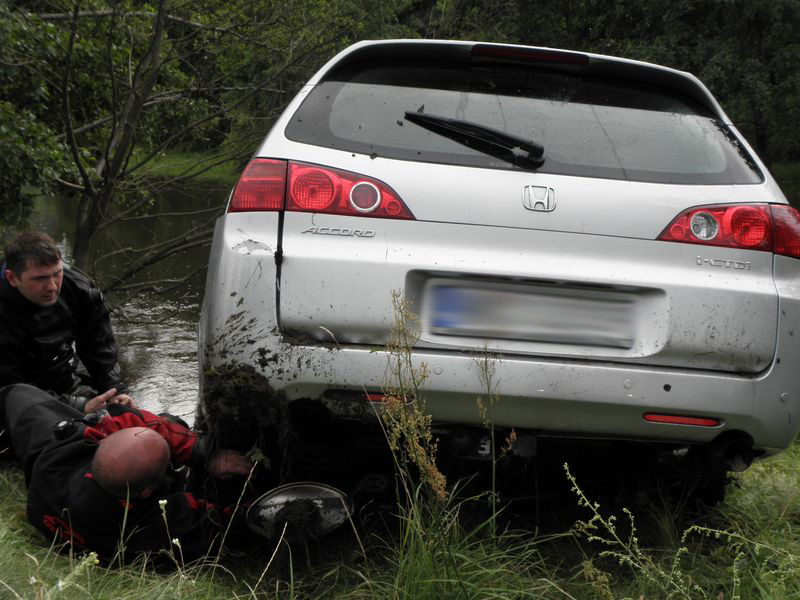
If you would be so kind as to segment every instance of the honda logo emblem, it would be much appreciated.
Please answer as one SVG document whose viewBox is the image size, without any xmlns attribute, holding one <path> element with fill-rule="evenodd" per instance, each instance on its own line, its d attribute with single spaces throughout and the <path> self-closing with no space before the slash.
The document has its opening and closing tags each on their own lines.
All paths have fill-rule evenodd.
<svg viewBox="0 0 800 600">
<path fill-rule="evenodd" d="M 522 188 L 522 202 L 524 207 L 529 210 L 544 212 L 550 212 L 554 210 L 556 206 L 556 194 L 554 189 L 550 187 L 527 185 Z"/>
</svg>

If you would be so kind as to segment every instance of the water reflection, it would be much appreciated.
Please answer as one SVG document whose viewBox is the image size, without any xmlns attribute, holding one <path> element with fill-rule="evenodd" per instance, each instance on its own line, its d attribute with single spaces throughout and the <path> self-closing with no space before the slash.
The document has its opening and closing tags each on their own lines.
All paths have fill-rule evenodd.
<svg viewBox="0 0 800 600">
<path fill-rule="evenodd" d="M 155 412 L 167 411 L 179 416 L 191 423 L 194 419 L 198 390 L 196 331 L 205 273 L 201 272 L 166 294 L 145 293 L 128 296 L 121 294 L 109 294 L 107 298 L 117 339 L 122 370 L 135 401 L 142 407 Z M 227 194 L 227 184 L 161 189 L 156 195 L 155 213 L 166 213 L 172 216 L 136 220 L 108 227 L 97 243 L 97 257 L 107 256 L 121 247 L 143 248 L 179 235 L 189 227 L 208 220 L 212 213 L 181 216 L 175 213 L 212 209 L 223 205 Z M 72 236 L 75 220 L 75 203 L 67 200 L 43 200 L 36 204 L 35 226 L 47 232 L 57 241 L 67 262 L 71 259 L 73 242 Z M 160 264 L 148 277 L 154 279 L 180 279 L 208 262 L 208 246 L 192 249 Z M 118 261 L 106 261 L 98 264 L 97 280 L 111 277 L 124 266 Z"/>
<path fill-rule="evenodd" d="M 182 418 L 190 423 L 194 420 L 198 392 L 196 324 L 199 311 L 199 303 L 195 300 L 182 303 L 150 297 L 132 299 L 116 307 L 113 319 L 119 351 L 119 360 L 134 399 L 142 407 L 155 412 L 167 411 Z"/>
</svg>

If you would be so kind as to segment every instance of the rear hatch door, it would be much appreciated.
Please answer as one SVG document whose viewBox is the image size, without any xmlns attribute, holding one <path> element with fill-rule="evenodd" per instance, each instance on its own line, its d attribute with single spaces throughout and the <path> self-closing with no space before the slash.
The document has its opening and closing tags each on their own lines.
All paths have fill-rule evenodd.
<svg viewBox="0 0 800 600">
<path fill-rule="evenodd" d="M 417 315 L 420 347 L 625 362 L 752 373 L 762 370 L 773 360 L 778 303 L 772 279 L 772 254 L 739 247 L 717 247 L 655 241 L 675 216 L 690 206 L 774 201 L 759 172 L 714 111 L 683 91 L 625 79 L 528 65 L 441 61 L 394 61 L 390 66 L 367 59 L 334 69 L 278 124 L 260 154 L 318 166 L 322 176 L 332 168 L 382 183 L 407 205 L 414 220 L 309 212 L 288 212 L 284 215 L 279 293 L 281 328 L 288 334 L 339 344 L 384 345 L 394 319 L 392 292 L 403 292 Z M 484 140 L 420 125 L 411 112 L 476 124 L 529 140 L 545 149 L 541 165 L 513 145 L 487 147 Z"/>
</svg>

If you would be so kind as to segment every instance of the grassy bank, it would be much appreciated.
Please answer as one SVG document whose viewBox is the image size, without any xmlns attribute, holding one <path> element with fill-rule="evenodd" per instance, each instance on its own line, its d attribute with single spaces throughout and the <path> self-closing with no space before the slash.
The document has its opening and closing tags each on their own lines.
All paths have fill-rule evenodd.
<svg viewBox="0 0 800 600">
<path fill-rule="evenodd" d="M 143 176 L 150 178 L 189 178 L 193 181 L 202 183 L 213 182 L 228 187 L 233 186 L 242 170 L 242 165 L 235 161 L 227 160 L 225 156 L 212 153 L 208 154 L 203 154 L 195 152 L 172 150 L 157 155 L 142 168 L 141 172 Z"/>
<path fill-rule="evenodd" d="M 391 507 L 360 511 L 354 519 L 323 539 L 292 545 L 263 539 L 239 552 L 232 551 L 186 566 L 173 554 L 173 568 L 168 572 L 154 570 L 152 558 L 127 567 L 102 568 L 89 558 L 64 556 L 48 545 L 26 520 L 24 482 L 18 467 L 11 462 L 0 467 L 0 598 L 47 600 L 71 598 L 139 600 L 152 599 L 264 599 L 329 598 L 407 600 L 567 599 L 588 600 L 681 598 L 686 600 L 769 599 L 800 598 L 800 442 L 775 458 L 759 462 L 736 478 L 724 502 L 697 515 L 668 500 L 650 494 L 649 502 L 606 497 L 603 506 L 587 495 L 565 465 L 562 481 L 571 482 L 573 496 L 559 518 L 528 519 L 518 507 L 514 519 L 504 513 L 491 477 L 491 490 L 475 496 L 455 492 L 464 482 L 446 482 L 435 461 L 436 445 L 420 393 L 428 371 L 410 360 L 417 333 L 407 323 L 414 317 L 398 293 L 393 297 L 396 317 L 387 346 L 389 357 L 382 424 L 396 464 L 397 502 Z M 493 357 L 480 361 L 489 404 L 501 400 L 493 396 Z M 606 462 L 596 467 L 607 470 L 620 467 Z"/>
<path fill-rule="evenodd" d="M 336 598 L 436 599 L 441 598 L 634 598 L 778 599 L 800 597 L 800 447 L 796 444 L 787 453 L 756 465 L 740 476 L 725 501 L 701 520 L 677 525 L 676 514 L 662 507 L 636 515 L 637 530 L 630 530 L 625 513 L 618 513 L 616 521 L 590 503 L 583 508 L 583 523 L 562 535 L 538 536 L 533 532 L 501 531 L 493 537 L 487 522 L 465 526 L 459 515 L 464 505 L 452 501 L 444 505 L 432 504 L 419 494 L 411 505 L 398 506 L 399 526 L 390 534 L 372 537 L 362 531 L 363 550 L 354 542 L 350 552 L 342 553 L 341 544 L 316 544 L 309 550 L 295 553 L 293 562 L 284 551 L 271 564 L 269 548 L 260 549 L 261 558 L 228 555 L 217 568 L 208 564 L 160 574 L 143 563 L 132 567 L 106 569 L 53 551 L 24 518 L 24 482 L 17 467 L 5 465 L 0 472 L 0 597 L 32 599 L 57 598 L 125 599 Z"/>
</svg>

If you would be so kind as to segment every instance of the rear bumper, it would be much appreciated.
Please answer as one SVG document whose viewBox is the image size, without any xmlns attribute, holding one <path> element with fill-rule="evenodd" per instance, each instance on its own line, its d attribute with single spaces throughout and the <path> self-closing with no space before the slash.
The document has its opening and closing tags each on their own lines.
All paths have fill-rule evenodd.
<svg viewBox="0 0 800 600">
<path fill-rule="evenodd" d="M 496 426 L 556 433 L 566 436 L 586 436 L 684 443 L 708 443 L 725 431 L 742 431 L 752 436 L 756 448 L 771 453 L 789 446 L 797 431 L 797 394 L 788 394 L 780 383 L 780 370 L 773 368 L 759 378 L 602 364 L 503 358 L 493 359 L 495 373 L 492 381 L 498 400 L 490 405 L 481 373 L 481 358 L 464 353 L 416 352 L 410 357 L 415 368 L 426 363 L 429 374 L 423 389 L 427 409 L 436 422 L 473 425 L 483 424 L 477 400 L 482 397 L 491 422 Z M 371 407 L 365 392 L 380 392 L 391 357 L 387 352 L 364 348 L 290 344 L 278 336 L 260 342 L 260 361 L 250 362 L 288 401 L 303 399 L 321 399 L 334 418 L 374 419 L 375 410 Z M 653 423 L 644 420 L 643 415 L 650 412 L 716 418 L 722 422 L 717 428 Z M 247 363 L 241 356 L 232 362 Z"/>
<path fill-rule="evenodd" d="M 789 446 L 800 425 L 800 261 L 778 256 L 774 257 L 774 283 L 778 298 L 777 349 L 771 363 L 760 374 L 744 375 L 702 370 L 559 358 L 532 358 L 508 354 L 497 359 L 492 382 L 499 400 L 489 407 L 489 419 L 497 426 L 576 436 L 703 444 L 728 431 L 744 432 L 752 438 L 756 449 L 772 453 Z M 330 398 L 332 392 L 351 396 L 356 401 L 327 404 L 335 417 L 375 419 L 364 391 L 379 392 L 385 383 L 390 356 L 383 348 L 340 345 L 331 335 L 326 343 L 308 339 L 285 338 L 279 331 L 276 303 L 279 263 L 278 214 L 244 214 L 228 227 L 221 218 L 214 239 L 199 334 L 199 363 L 202 374 L 209 367 L 246 365 L 287 400 Z M 477 353 L 446 349 L 427 349 L 414 352 L 410 358 L 418 369 L 425 362 L 430 373 L 423 390 L 427 409 L 437 422 L 480 425 L 482 421 L 476 399 L 486 395 Z M 722 423 L 716 427 L 658 424 L 643 420 L 647 412 L 718 418 Z"/>
</svg>

